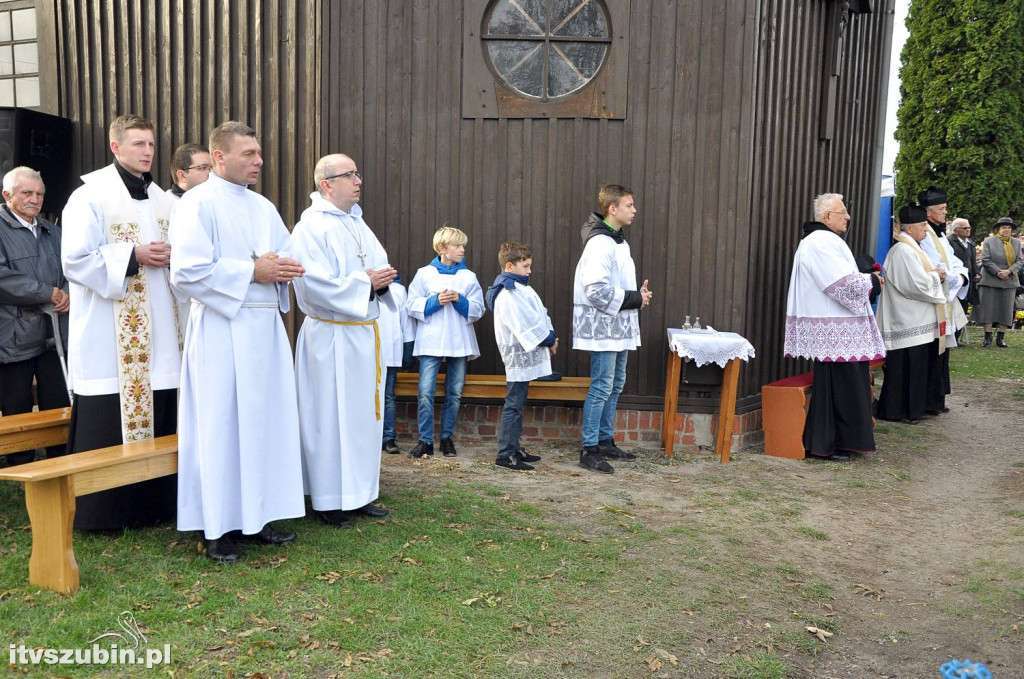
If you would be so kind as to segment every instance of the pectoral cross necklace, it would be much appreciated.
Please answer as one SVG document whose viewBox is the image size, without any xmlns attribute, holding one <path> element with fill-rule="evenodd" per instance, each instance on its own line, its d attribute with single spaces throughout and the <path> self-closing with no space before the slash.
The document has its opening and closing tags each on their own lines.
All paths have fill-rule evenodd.
<svg viewBox="0 0 1024 679">
<path fill-rule="evenodd" d="M 363 247 L 362 241 L 361 237 L 356 235 L 356 231 L 352 229 L 348 221 L 343 218 L 342 220 L 348 233 L 356 243 L 358 250 L 357 255 L 361 262 L 360 266 L 364 269 L 366 268 L 366 260 L 368 256 Z"/>
</svg>

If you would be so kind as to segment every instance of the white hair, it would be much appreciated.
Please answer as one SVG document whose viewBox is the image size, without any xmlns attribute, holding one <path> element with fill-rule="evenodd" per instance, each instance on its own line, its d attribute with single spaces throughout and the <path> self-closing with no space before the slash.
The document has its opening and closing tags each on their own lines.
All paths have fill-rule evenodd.
<svg viewBox="0 0 1024 679">
<path fill-rule="evenodd" d="M 951 223 L 951 229 L 955 230 L 956 229 L 962 226 L 970 229 L 970 224 L 968 220 L 964 218 L 955 218 Z"/>
<path fill-rule="evenodd" d="M 813 212 L 815 221 L 821 221 L 834 201 L 843 201 L 843 195 L 836 193 L 823 193 L 816 197 L 813 202 Z"/>
<path fill-rule="evenodd" d="M 37 180 L 42 183 L 43 181 L 39 172 L 27 166 L 20 166 L 14 168 L 5 174 L 3 178 L 2 185 L 3 191 L 12 195 L 20 177 L 25 176 L 31 179 Z"/>
</svg>

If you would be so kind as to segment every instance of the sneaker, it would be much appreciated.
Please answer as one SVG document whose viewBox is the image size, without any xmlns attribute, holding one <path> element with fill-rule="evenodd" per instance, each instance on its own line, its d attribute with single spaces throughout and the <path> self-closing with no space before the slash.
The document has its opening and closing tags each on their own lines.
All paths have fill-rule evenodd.
<svg viewBox="0 0 1024 679">
<path fill-rule="evenodd" d="M 608 474 L 614 473 L 614 468 L 606 462 L 595 445 L 591 447 L 585 447 L 582 449 L 579 463 L 581 467 L 601 473 Z"/>
<path fill-rule="evenodd" d="M 401 452 L 394 439 L 387 439 L 382 444 L 382 452 L 389 454 L 400 454 Z"/>
<path fill-rule="evenodd" d="M 443 456 L 448 457 L 453 457 L 457 456 L 457 451 L 451 438 L 442 438 L 440 441 L 440 446 Z"/>
<path fill-rule="evenodd" d="M 607 439 L 599 442 L 597 447 L 599 454 L 608 459 L 629 460 L 635 460 L 637 456 L 632 453 L 624 451 L 616 446 L 613 439 Z"/>
<path fill-rule="evenodd" d="M 497 458 L 494 465 L 504 468 L 517 471 L 533 471 L 535 468 L 531 465 L 525 463 L 522 459 L 515 455 L 508 458 Z"/>
<path fill-rule="evenodd" d="M 419 439 L 416 446 L 406 455 L 411 458 L 432 457 L 434 453 L 434 448 L 433 443 L 429 443 Z"/>
<path fill-rule="evenodd" d="M 526 449 L 520 448 L 515 455 L 521 460 L 527 463 L 533 463 L 541 461 L 543 457 L 536 455 L 530 454 Z"/>
</svg>

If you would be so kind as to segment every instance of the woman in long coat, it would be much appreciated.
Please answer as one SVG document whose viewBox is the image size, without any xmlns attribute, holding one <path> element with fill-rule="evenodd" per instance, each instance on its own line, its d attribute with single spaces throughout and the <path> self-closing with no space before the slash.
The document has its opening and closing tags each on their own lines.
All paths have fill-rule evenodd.
<svg viewBox="0 0 1024 679">
<path fill-rule="evenodd" d="M 1013 325 L 1014 303 L 1017 286 L 1017 275 L 1024 266 L 1021 256 L 1021 241 L 1010 235 L 1016 224 L 1008 216 L 998 220 L 994 227 L 995 235 L 989 237 L 982 243 L 982 255 L 981 280 L 979 284 L 981 299 L 977 320 L 984 325 L 985 333 L 984 348 L 992 345 L 992 326 L 997 324 L 996 347 L 1008 347 L 1005 341 L 1005 329 Z"/>
</svg>

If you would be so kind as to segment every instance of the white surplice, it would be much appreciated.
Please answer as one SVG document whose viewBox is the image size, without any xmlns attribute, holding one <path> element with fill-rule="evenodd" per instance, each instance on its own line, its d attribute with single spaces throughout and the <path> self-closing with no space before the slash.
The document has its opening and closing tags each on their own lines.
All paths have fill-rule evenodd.
<svg viewBox="0 0 1024 679">
<path fill-rule="evenodd" d="M 531 286 L 516 282 L 513 290 L 501 290 L 494 299 L 494 326 L 495 338 L 505 369 L 507 382 L 526 382 L 551 374 L 550 349 L 540 344 L 550 335 L 553 328 L 549 315 L 540 298 Z"/>
<path fill-rule="evenodd" d="M 301 431 L 304 491 L 310 495 L 314 511 L 351 510 L 365 506 L 378 498 L 384 392 L 383 381 L 386 374 L 379 347 L 384 338 L 373 324 L 379 316 L 379 304 L 395 308 L 390 293 L 375 295 L 365 269 L 379 269 L 388 265 L 387 253 L 362 218 L 362 209 L 356 204 L 346 213 L 315 192 L 295 228 L 286 253 L 302 263 L 307 273 L 294 283 L 297 302 L 305 317 L 296 345 L 296 373 Z"/>
<path fill-rule="evenodd" d="M 443 274 L 432 265 L 428 264 L 418 270 L 409 287 L 406 308 L 408 313 L 416 322 L 414 356 L 463 357 L 472 360 L 479 357 L 480 352 L 473 324 L 482 317 L 485 309 L 482 289 L 475 274 L 467 268 L 460 268 L 453 274 Z M 425 312 L 428 300 L 446 289 L 458 292 L 468 301 L 468 317 L 463 317 L 452 304 L 442 305 L 440 309 L 428 316 Z"/>
<path fill-rule="evenodd" d="M 135 245 L 127 242 L 108 242 L 107 220 L 117 219 L 138 221 L 141 244 L 165 240 L 158 229 L 155 213 L 166 218 L 172 207 L 163 190 L 153 183 L 148 186 L 148 200 L 132 200 L 115 166 L 111 165 L 83 177 L 86 183 L 71 195 L 62 214 L 62 262 L 70 293 L 68 356 L 68 385 L 75 393 L 85 396 L 119 393 L 119 373 L 115 321 L 115 301 L 125 298 L 128 280 L 125 275 Z M 179 381 L 180 353 L 173 306 L 175 302 L 168 285 L 168 269 L 147 268 L 147 290 L 150 316 L 151 348 L 150 387 L 155 390 L 177 389 Z M 116 202 L 118 216 L 105 214 L 105 206 Z"/>
<path fill-rule="evenodd" d="M 887 349 L 893 351 L 929 343 L 938 338 L 939 331 L 937 305 L 942 305 L 947 297 L 937 271 L 927 272 L 919 254 L 922 250 L 919 245 L 901 240 L 891 246 L 885 261 L 885 283 L 879 298 L 876 317 Z"/>
<path fill-rule="evenodd" d="M 947 300 L 946 309 L 946 316 L 949 321 L 946 325 L 946 347 L 956 347 L 956 332 L 967 324 L 967 319 L 957 299 L 965 299 L 968 293 L 970 284 L 970 273 L 966 266 L 955 254 L 947 238 L 936 233 L 932 225 L 927 223 L 928 235 L 918 244 L 935 268 L 942 268 L 948 272 L 944 285 Z"/>
<path fill-rule="evenodd" d="M 254 283 L 254 258 L 270 251 L 280 252 L 289 235 L 274 205 L 261 195 L 211 174 L 209 180 L 186 193 L 175 207 L 170 233 L 172 283 L 193 299 L 185 339 L 179 403 L 178 530 L 202 530 L 210 540 L 236 529 L 248 534 L 259 532 L 270 521 L 304 516 L 295 380 L 288 338 L 279 312 L 289 308 L 287 284 Z"/>
<path fill-rule="evenodd" d="M 391 368 L 401 367 L 404 353 L 404 344 L 415 340 L 415 321 L 410 318 L 405 308 L 407 297 L 407 292 L 404 286 L 398 282 L 393 282 L 389 287 L 389 294 L 394 305 L 394 311 L 386 305 L 380 307 L 380 315 L 378 319 L 381 335 L 381 355 L 382 365 Z"/>
</svg>

